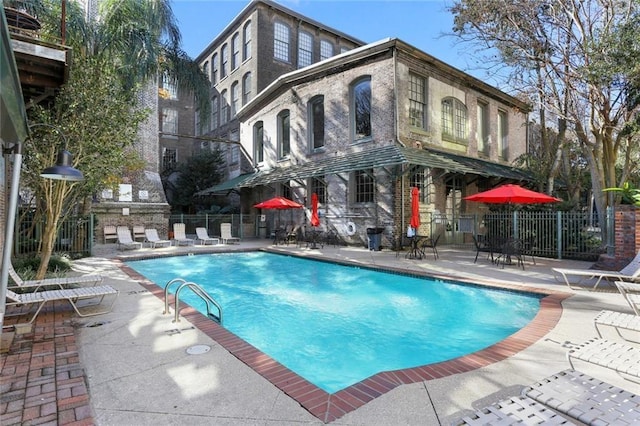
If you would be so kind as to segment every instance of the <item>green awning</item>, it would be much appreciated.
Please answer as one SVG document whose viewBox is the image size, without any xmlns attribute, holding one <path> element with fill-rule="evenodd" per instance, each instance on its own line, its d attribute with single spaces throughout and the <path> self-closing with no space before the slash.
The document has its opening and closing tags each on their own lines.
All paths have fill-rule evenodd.
<svg viewBox="0 0 640 426">
<path fill-rule="evenodd" d="M 240 187 L 251 187 L 289 181 L 349 172 L 360 170 L 406 164 L 442 169 L 449 173 L 466 174 L 473 174 L 489 177 L 498 177 L 516 180 L 530 180 L 531 177 L 522 170 L 509 166 L 480 159 L 472 158 L 430 149 L 421 149 L 405 147 L 398 145 L 392 145 L 360 152 L 351 152 L 347 154 L 328 157 L 298 165 L 276 168 L 251 174 L 245 174 L 221 184 L 200 192 L 199 196 Z"/>
</svg>

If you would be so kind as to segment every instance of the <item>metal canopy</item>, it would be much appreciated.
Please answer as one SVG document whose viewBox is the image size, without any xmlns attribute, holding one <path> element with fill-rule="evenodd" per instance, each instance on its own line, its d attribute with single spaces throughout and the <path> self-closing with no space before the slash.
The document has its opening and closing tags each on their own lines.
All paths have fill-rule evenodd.
<svg viewBox="0 0 640 426">
<path fill-rule="evenodd" d="M 304 164 L 261 171 L 251 174 L 245 174 L 213 187 L 199 192 L 198 196 L 235 188 L 256 186 L 289 181 L 349 172 L 360 170 L 406 164 L 442 169 L 449 173 L 472 174 L 490 177 L 499 177 L 517 180 L 527 180 L 531 178 L 525 172 L 516 168 L 487 161 L 428 149 L 421 149 L 405 147 L 398 145 L 393 145 L 360 152 L 353 152 L 343 155 L 337 155 L 309 162 Z"/>
</svg>

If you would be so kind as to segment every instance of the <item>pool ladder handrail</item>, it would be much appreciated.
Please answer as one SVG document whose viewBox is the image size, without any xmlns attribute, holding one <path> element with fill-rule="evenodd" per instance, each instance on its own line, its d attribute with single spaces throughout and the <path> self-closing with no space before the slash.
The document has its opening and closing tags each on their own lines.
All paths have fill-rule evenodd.
<svg viewBox="0 0 640 426">
<path fill-rule="evenodd" d="M 175 317 L 173 322 L 179 322 L 179 314 L 180 310 L 179 305 L 179 295 L 182 289 L 186 287 L 190 289 L 195 294 L 205 301 L 207 308 L 207 316 L 222 325 L 223 317 L 222 309 L 219 303 L 214 300 L 201 286 L 193 282 L 188 282 L 181 278 L 174 278 L 165 285 L 164 293 L 165 307 L 163 314 L 167 314 L 170 313 L 169 306 L 169 290 L 171 285 L 175 283 L 181 283 L 175 293 Z M 211 305 L 215 306 L 218 310 L 218 314 L 217 316 L 211 312 Z"/>
</svg>

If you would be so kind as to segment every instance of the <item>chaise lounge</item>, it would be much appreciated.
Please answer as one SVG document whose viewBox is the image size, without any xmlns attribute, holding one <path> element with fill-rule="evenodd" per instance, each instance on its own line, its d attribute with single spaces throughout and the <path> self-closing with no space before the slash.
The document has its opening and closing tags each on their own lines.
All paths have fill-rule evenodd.
<svg viewBox="0 0 640 426">
<path fill-rule="evenodd" d="M 97 285 L 103 281 L 103 277 L 99 275 L 86 275 L 55 278 L 49 278 L 38 280 L 23 280 L 15 270 L 12 264 L 9 264 L 9 275 L 17 287 L 22 288 L 27 288 L 34 289 L 31 291 L 37 291 L 44 286 L 57 286 L 61 289 L 63 289 L 67 286 L 75 284 L 88 284 Z"/>
<path fill-rule="evenodd" d="M 619 271 L 610 271 L 604 270 L 551 268 L 557 281 L 563 281 L 572 289 L 590 289 L 583 285 L 585 281 L 596 280 L 591 290 L 596 290 L 601 281 L 604 280 L 610 283 L 617 281 L 631 281 L 640 279 L 640 252 L 638 252 L 632 261 Z M 574 281 L 570 277 L 576 278 Z M 562 280 L 558 279 L 562 276 Z"/>
</svg>

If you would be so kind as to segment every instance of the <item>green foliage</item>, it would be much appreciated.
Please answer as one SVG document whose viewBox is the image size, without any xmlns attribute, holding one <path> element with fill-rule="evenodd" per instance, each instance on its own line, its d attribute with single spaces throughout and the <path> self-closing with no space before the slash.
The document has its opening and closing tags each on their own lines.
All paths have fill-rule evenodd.
<svg viewBox="0 0 640 426">
<path fill-rule="evenodd" d="M 631 184 L 629 182 L 625 182 L 621 188 L 607 188 L 602 191 L 609 192 L 616 192 L 620 197 L 620 204 L 627 205 L 634 205 L 640 207 L 640 189 L 636 188 Z"/>
<path fill-rule="evenodd" d="M 36 273 L 40 266 L 42 258 L 38 257 L 19 257 L 13 260 L 14 267 L 20 276 L 25 280 L 35 279 Z M 62 255 L 52 255 L 48 263 L 47 271 L 47 275 L 52 277 L 55 276 L 62 276 L 67 272 L 71 270 L 71 262 L 68 256 Z"/>
<path fill-rule="evenodd" d="M 173 202 L 173 207 L 187 207 L 193 205 L 193 197 L 196 192 L 206 189 L 220 182 L 222 175 L 221 168 L 224 164 L 223 156 L 221 151 L 216 149 L 212 151 L 204 151 L 189 158 L 186 162 L 181 164 L 178 169 L 179 176 L 175 185 L 175 196 Z"/>
</svg>

